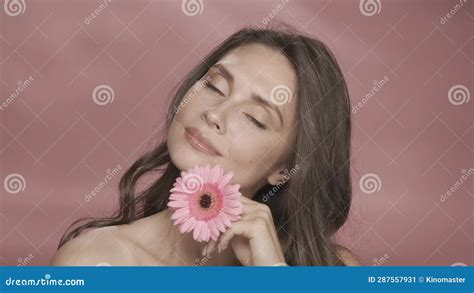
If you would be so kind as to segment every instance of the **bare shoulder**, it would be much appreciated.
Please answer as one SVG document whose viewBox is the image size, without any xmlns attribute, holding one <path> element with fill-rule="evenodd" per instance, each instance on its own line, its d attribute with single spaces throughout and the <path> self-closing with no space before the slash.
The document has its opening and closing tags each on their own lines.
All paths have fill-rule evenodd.
<svg viewBox="0 0 474 293">
<path fill-rule="evenodd" d="M 339 256 L 341 259 L 346 265 L 347 266 L 362 266 L 362 264 L 360 260 L 348 249 L 343 246 L 339 245 L 336 245 L 336 251 Z"/>
<path fill-rule="evenodd" d="M 115 226 L 98 228 L 87 231 L 72 239 L 65 243 L 56 253 L 51 263 L 52 266 L 86 266 L 109 265 L 124 265 L 131 260 L 131 256 L 127 252 L 130 245 L 126 239 L 119 233 Z"/>
</svg>

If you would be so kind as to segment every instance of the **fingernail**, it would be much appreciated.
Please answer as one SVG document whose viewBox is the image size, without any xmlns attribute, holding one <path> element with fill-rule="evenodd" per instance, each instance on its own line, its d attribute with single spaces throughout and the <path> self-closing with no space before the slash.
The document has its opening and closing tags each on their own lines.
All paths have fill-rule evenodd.
<svg viewBox="0 0 474 293">
<path fill-rule="evenodd" d="M 213 253 L 215 249 L 215 245 L 210 244 L 209 246 L 210 246 L 208 249 L 207 254 L 212 254 Z"/>
<path fill-rule="evenodd" d="M 227 242 L 223 242 L 225 243 L 222 243 L 221 248 L 222 251 L 226 249 L 227 245 Z"/>
<path fill-rule="evenodd" d="M 206 244 L 202 250 L 202 256 L 206 255 L 208 245 Z"/>
</svg>

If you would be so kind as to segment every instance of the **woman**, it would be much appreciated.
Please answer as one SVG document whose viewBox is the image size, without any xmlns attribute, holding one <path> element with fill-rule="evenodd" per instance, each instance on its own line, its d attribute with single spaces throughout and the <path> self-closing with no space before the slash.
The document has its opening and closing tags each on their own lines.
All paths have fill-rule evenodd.
<svg viewBox="0 0 474 293">
<path fill-rule="evenodd" d="M 350 157 L 351 126 L 350 121 L 350 104 L 347 87 L 340 69 L 330 50 L 321 42 L 291 30 L 253 29 L 242 29 L 231 36 L 216 48 L 186 76 L 173 98 L 164 130 L 166 140 L 141 157 L 129 168 L 120 181 L 120 209 L 110 218 L 92 219 L 62 237 L 52 265 L 237 265 L 256 266 L 279 265 L 301 266 L 306 265 L 355 265 L 359 264 L 350 251 L 332 242 L 331 237 L 346 221 L 351 202 Z M 204 243 L 196 242 L 190 234 L 180 234 L 177 226 L 173 225 L 167 205 L 170 189 L 182 170 L 205 164 L 221 165 L 226 172 L 233 171 L 232 182 L 240 184 L 244 209 L 241 219 L 233 223 L 217 242 Z M 157 171 L 160 176 L 139 193 L 136 189 L 138 180 Z M 189 140 L 189 134 L 193 134 L 198 140 Z M 95 228 L 83 233 L 86 228 Z"/>
</svg>

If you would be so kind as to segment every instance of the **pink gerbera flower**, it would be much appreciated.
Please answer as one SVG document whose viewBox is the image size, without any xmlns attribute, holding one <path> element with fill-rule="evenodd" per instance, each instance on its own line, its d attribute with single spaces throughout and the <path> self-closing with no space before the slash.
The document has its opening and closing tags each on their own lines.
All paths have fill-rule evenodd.
<svg viewBox="0 0 474 293">
<path fill-rule="evenodd" d="M 238 198 L 242 195 L 239 191 L 240 184 L 230 185 L 229 183 L 233 176 L 233 171 L 223 175 L 224 171 L 222 167 L 218 165 L 214 166 L 207 165 L 205 166 L 196 166 L 186 171 L 181 171 L 181 177 L 177 178 L 170 192 L 170 196 L 168 206 L 174 210 L 171 219 L 174 220 L 174 225 L 180 225 L 180 233 L 186 233 L 193 230 L 193 238 L 199 242 L 212 240 L 216 241 L 220 233 L 225 231 L 227 227 L 231 227 L 231 222 L 238 220 L 243 210 L 243 205 Z"/>
</svg>

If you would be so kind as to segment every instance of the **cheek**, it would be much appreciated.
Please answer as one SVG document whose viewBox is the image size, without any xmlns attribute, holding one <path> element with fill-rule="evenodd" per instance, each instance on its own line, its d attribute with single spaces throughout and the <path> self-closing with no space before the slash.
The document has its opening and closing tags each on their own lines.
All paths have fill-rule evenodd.
<svg viewBox="0 0 474 293">
<path fill-rule="evenodd" d="M 280 152 L 280 146 L 275 146 L 275 143 L 278 143 L 279 139 L 263 139 L 261 135 L 243 135 L 238 138 L 238 143 L 232 144 L 230 151 L 231 156 L 230 159 L 236 168 L 252 173 L 252 174 L 266 172 L 266 168 L 271 168 L 277 159 Z"/>
<path fill-rule="evenodd" d="M 246 137 L 244 138 L 240 138 L 238 144 L 232 144 L 230 152 L 232 161 L 239 165 L 243 170 L 247 168 L 253 164 L 257 163 L 261 154 L 263 154 L 263 148 L 257 144 L 253 143 Z"/>
</svg>

